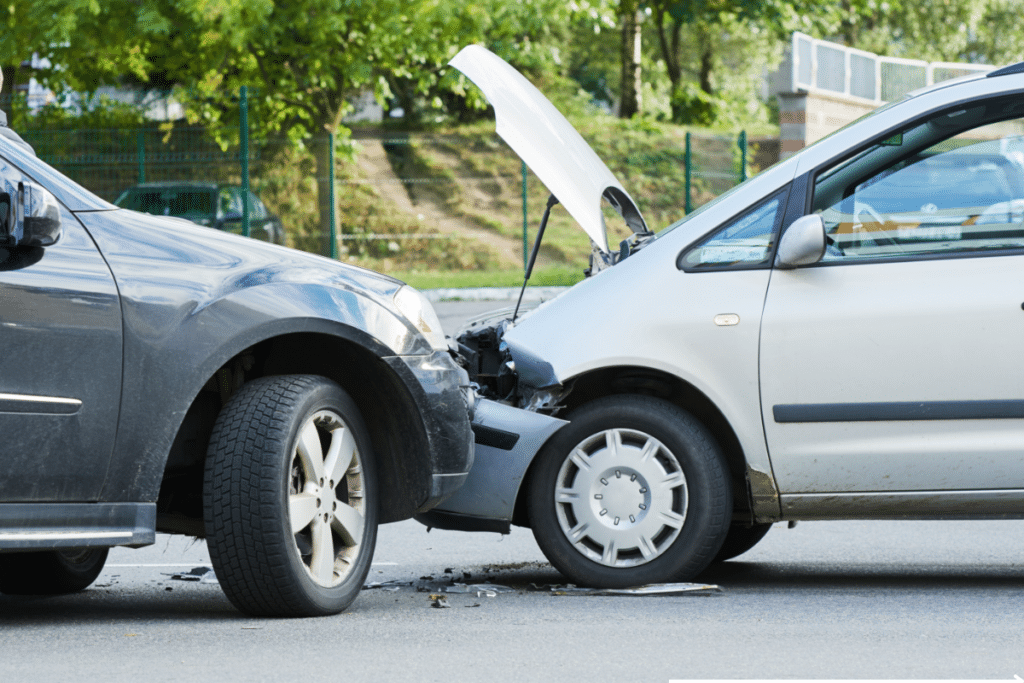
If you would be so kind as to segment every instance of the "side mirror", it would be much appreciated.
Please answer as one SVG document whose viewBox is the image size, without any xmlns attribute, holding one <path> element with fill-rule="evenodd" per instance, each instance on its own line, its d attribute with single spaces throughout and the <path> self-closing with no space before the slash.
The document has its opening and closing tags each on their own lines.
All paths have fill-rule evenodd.
<svg viewBox="0 0 1024 683">
<path fill-rule="evenodd" d="M 787 269 L 814 264 L 821 260 L 825 253 L 826 246 L 824 225 L 820 215 L 816 214 L 810 214 L 802 217 L 793 222 L 781 237 L 776 254 L 775 266 L 782 269 Z"/>
<path fill-rule="evenodd" d="M 45 247 L 54 244 L 61 234 L 60 210 L 52 194 L 40 186 L 29 182 L 18 182 L 16 196 L 6 193 L 0 193 L 0 219 L 3 241 L 9 246 Z"/>
</svg>

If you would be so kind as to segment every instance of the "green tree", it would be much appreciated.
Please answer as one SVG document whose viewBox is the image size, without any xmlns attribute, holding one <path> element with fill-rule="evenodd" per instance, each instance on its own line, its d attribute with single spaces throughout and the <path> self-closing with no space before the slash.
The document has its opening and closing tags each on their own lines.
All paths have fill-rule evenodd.
<svg viewBox="0 0 1024 683">
<path fill-rule="evenodd" d="M 331 152 L 328 133 L 343 140 L 349 131 L 341 124 L 354 98 L 369 88 L 382 97 L 390 96 L 389 78 L 428 78 L 420 67 L 438 63 L 455 53 L 438 37 L 448 32 L 458 35 L 472 28 L 476 19 L 472 10 L 459 15 L 439 0 L 413 3 L 408 0 L 184 0 L 149 0 L 157 16 L 164 18 L 162 30 L 153 30 L 145 48 L 149 78 L 179 85 L 179 95 L 186 101 L 191 119 L 232 135 L 238 107 L 234 98 L 243 84 L 254 91 L 252 106 L 264 132 L 283 131 L 296 143 L 307 145 L 315 158 L 322 252 L 329 253 L 330 189 L 328 183 Z"/>
<path fill-rule="evenodd" d="M 548 69 L 559 61 L 557 39 L 560 18 L 568 12 L 561 0 L 524 0 L 514 3 L 492 0 L 486 2 L 424 0 L 142 0 L 163 22 L 148 32 L 141 50 L 148 62 L 147 79 L 179 85 L 179 96 L 187 102 L 190 117 L 211 127 L 232 131 L 237 104 L 231 100 L 243 84 L 258 92 L 251 104 L 264 132 L 285 132 L 293 141 L 309 147 L 315 159 L 323 250 L 328 251 L 330 132 L 343 144 L 349 132 L 342 122 L 354 98 L 371 89 L 385 103 L 396 96 L 412 115 L 417 109 L 444 109 L 443 95 L 455 93 L 457 102 L 483 106 L 478 97 L 446 64 L 464 44 L 481 42 L 527 71 Z"/>
<path fill-rule="evenodd" d="M 77 18 L 81 13 L 92 11 L 92 3 L 81 0 L 14 0 L 0 10 L 3 38 L 0 42 L 0 68 L 2 68 L 3 82 L 0 98 L 5 104 L 10 101 L 10 96 L 33 77 L 46 78 L 48 70 L 31 67 L 33 54 L 44 60 L 53 56 L 54 48 L 69 41 L 77 23 Z"/>
<path fill-rule="evenodd" d="M 3 94 L 7 95 L 33 78 L 60 94 L 69 91 L 88 94 L 104 83 L 115 83 L 124 78 L 144 78 L 148 67 L 146 53 L 152 34 L 167 30 L 166 20 L 155 12 L 155 6 L 148 0 L 14 0 L 2 10 L 4 38 L 0 43 L 0 62 L 4 76 Z M 51 66 L 31 66 L 33 55 Z"/>
<path fill-rule="evenodd" d="M 651 7 L 661 55 L 670 84 L 670 102 L 673 122 L 710 124 L 721 118 L 728 99 L 753 97 L 753 79 L 763 67 L 772 68 L 782 54 L 775 32 L 763 28 L 770 17 L 770 3 L 754 5 L 726 0 L 652 0 Z M 723 88 L 715 71 L 741 73 L 750 82 L 739 90 Z"/>
<path fill-rule="evenodd" d="M 946 62 L 983 62 L 998 64 L 1017 61 L 1024 58 L 1024 6 L 1017 0 L 891 0 L 842 0 L 836 8 L 837 37 L 847 45 L 884 55 Z"/>
</svg>

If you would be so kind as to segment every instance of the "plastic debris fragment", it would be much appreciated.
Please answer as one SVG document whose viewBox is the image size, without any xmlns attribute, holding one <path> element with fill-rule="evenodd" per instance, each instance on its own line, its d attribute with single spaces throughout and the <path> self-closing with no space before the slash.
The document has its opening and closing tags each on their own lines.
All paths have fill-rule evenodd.
<svg viewBox="0 0 1024 683">
<path fill-rule="evenodd" d="M 602 596 L 668 596 L 688 594 L 710 595 L 724 593 L 720 586 L 711 584 L 681 583 L 665 583 L 663 584 L 650 584 L 636 587 L 616 589 L 612 588 L 583 588 L 570 584 L 563 586 L 549 586 L 550 591 L 555 595 Z"/>
<path fill-rule="evenodd" d="M 174 573 L 165 575 L 170 576 L 172 580 L 198 582 L 204 584 L 218 584 L 219 582 L 214 571 L 211 567 L 196 567 L 187 572 Z"/>
<path fill-rule="evenodd" d="M 480 584 L 470 584 L 455 583 L 444 588 L 445 593 L 475 593 L 477 597 L 495 597 L 500 593 L 510 593 L 515 591 L 507 586 L 486 583 Z"/>
<path fill-rule="evenodd" d="M 403 587 L 414 585 L 412 581 L 390 580 L 391 581 L 377 582 L 369 582 L 363 585 L 363 590 L 374 589 L 378 589 L 389 592 L 394 592 L 398 591 Z"/>
<path fill-rule="evenodd" d="M 449 608 L 452 606 L 448 603 L 446 595 L 440 594 L 431 594 L 430 599 L 432 600 L 431 605 L 432 607 L 441 609 L 445 608 Z"/>
</svg>

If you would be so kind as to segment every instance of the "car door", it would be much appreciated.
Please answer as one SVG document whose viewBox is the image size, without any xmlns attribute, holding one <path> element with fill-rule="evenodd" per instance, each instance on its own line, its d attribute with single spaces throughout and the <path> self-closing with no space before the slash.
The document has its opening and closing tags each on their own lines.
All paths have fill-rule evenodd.
<svg viewBox="0 0 1024 683">
<path fill-rule="evenodd" d="M 116 285 L 105 262 L 91 238 L 72 213 L 61 207 L 61 236 L 54 245 L 43 247 L 0 247 L 0 436 L 0 502 L 90 502 L 98 499 L 112 452 L 120 402 L 122 362 L 121 316 Z M 17 186 L 23 175 L 0 157 L 0 175 L 6 187 Z"/>
<path fill-rule="evenodd" d="M 878 515 L 950 514 L 958 510 L 954 497 L 935 498 L 931 493 L 956 491 L 985 506 L 1014 489 L 1024 489 L 1024 366 L 1019 355 L 1024 336 L 1024 156 L 1020 152 L 1024 120 L 1005 120 L 1007 112 L 1020 110 L 1013 100 L 995 100 L 940 112 L 812 175 L 810 209 L 823 217 L 828 244 L 824 258 L 812 267 L 773 271 L 762 318 L 760 372 L 765 436 L 785 512 L 843 516 L 850 510 L 866 511 L 875 495 Z"/>
</svg>

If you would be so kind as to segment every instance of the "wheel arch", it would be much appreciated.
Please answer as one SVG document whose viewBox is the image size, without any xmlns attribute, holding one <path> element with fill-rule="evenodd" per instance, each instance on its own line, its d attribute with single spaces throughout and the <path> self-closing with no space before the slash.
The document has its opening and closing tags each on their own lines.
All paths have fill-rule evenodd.
<svg viewBox="0 0 1024 683">
<path fill-rule="evenodd" d="M 566 382 L 572 389 L 563 402 L 566 413 L 592 401 L 612 395 L 633 394 L 652 396 L 669 402 L 690 413 L 709 430 L 723 452 L 731 479 L 734 507 L 733 517 L 752 520 L 754 509 L 750 481 L 751 475 L 742 446 L 730 423 L 715 403 L 696 387 L 676 376 L 658 369 L 636 366 L 618 366 L 593 369 Z M 520 526 L 529 526 L 526 497 L 537 462 L 535 458 L 527 471 L 517 496 L 512 522 Z"/>
<path fill-rule="evenodd" d="M 244 383 L 260 377 L 291 374 L 317 375 L 336 381 L 355 401 L 368 428 L 378 469 L 381 523 L 408 518 L 429 494 L 430 471 L 425 460 L 407 455 L 428 450 L 427 439 L 417 403 L 405 384 L 382 359 L 383 346 L 366 344 L 364 331 L 332 324 L 330 330 L 281 332 L 238 350 L 201 375 L 191 402 L 180 423 L 163 465 L 158 502 L 157 530 L 202 536 L 202 470 L 214 421 L 229 397 Z"/>
</svg>

